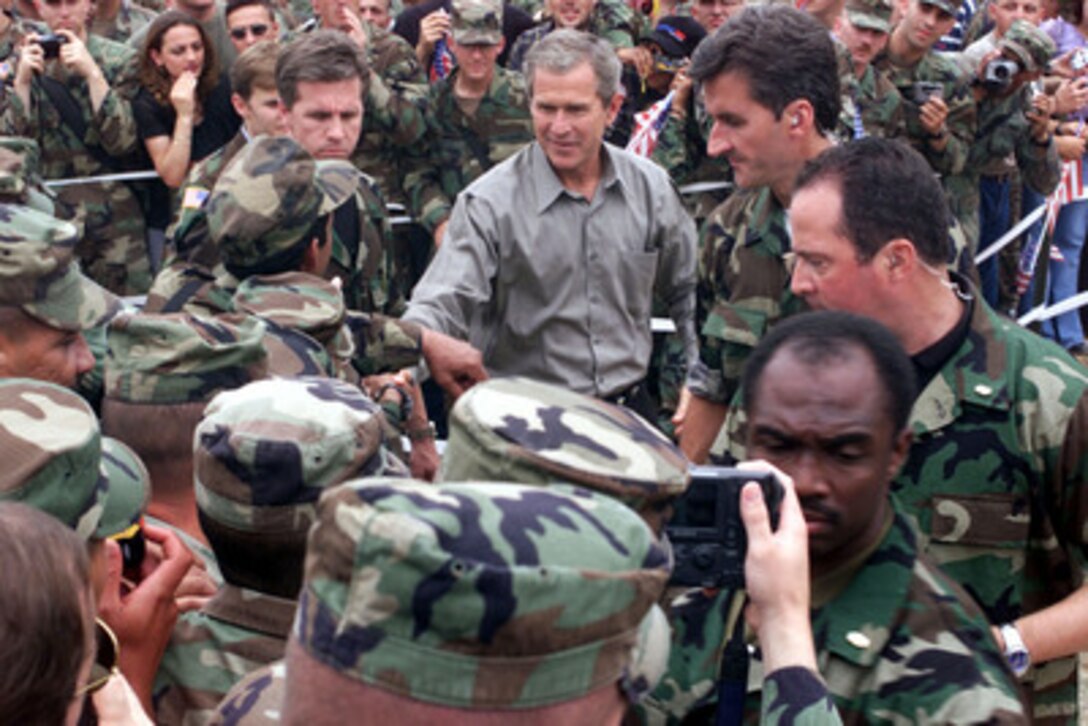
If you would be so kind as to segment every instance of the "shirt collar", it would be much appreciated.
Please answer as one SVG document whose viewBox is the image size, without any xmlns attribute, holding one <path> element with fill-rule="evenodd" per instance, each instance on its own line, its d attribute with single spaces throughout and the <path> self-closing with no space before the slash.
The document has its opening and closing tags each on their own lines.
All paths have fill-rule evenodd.
<svg viewBox="0 0 1088 726">
<path fill-rule="evenodd" d="M 537 213 L 541 214 L 559 198 L 564 195 L 573 199 L 575 195 L 566 189 L 550 164 L 546 155 L 538 142 L 534 141 L 529 149 L 532 181 L 538 191 L 537 202 Z M 608 191 L 617 186 L 622 193 L 623 179 L 616 174 L 613 155 L 619 151 L 607 143 L 602 143 L 601 152 L 601 178 L 597 189 Z"/>
</svg>

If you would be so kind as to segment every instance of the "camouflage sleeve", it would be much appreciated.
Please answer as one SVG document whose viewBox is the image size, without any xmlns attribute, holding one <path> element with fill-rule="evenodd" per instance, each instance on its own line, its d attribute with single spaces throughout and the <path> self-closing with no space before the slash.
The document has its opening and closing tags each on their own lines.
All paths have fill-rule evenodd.
<svg viewBox="0 0 1088 726">
<path fill-rule="evenodd" d="M 102 148 L 112 156 L 123 157 L 136 151 L 139 140 L 131 103 L 139 86 L 135 54 L 130 49 L 120 46 L 125 51 L 120 57 L 104 59 L 102 71 L 110 85 L 110 89 L 105 96 L 90 125 L 97 130 Z"/>
<path fill-rule="evenodd" d="M 425 102 L 426 86 L 401 83 L 389 83 L 376 73 L 371 73 L 365 101 L 367 111 L 364 121 L 364 130 L 378 130 L 392 143 L 402 147 L 407 147 L 418 142 L 426 133 Z"/>
<path fill-rule="evenodd" d="M 937 151 L 928 142 L 923 145 L 924 154 L 934 170 L 943 175 L 956 175 L 964 170 L 977 127 L 976 106 L 969 87 L 963 79 L 955 76 L 954 80 L 942 79 L 945 86 L 945 102 L 948 108 L 948 113 L 945 123 L 948 133 L 948 140 L 943 150 Z M 951 68 L 955 67 L 949 62 Z"/>
<path fill-rule="evenodd" d="M 766 676 L 764 680 L 760 723 L 769 726 L 832 726 L 843 723 L 826 686 L 817 673 L 802 667 L 781 668 Z"/>
<path fill-rule="evenodd" d="M 656 145 L 650 158 L 664 168 L 676 184 L 685 184 L 700 162 L 700 150 L 705 148 L 705 143 L 698 132 L 697 124 L 692 117 L 693 102 L 689 102 L 684 112 L 671 113 L 662 128 Z"/>
<path fill-rule="evenodd" d="M 1055 462 L 1055 470 L 1059 474 L 1051 479 L 1059 489 L 1051 495 L 1060 538 L 1064 541 L 1074 570 L 1072 581 L 1082 587 L 1088 583 L 1088 492 L 1083 484 L 1088 480 L 1088 389 L 1081 385 L 1080 394 L 1075 403 Z"/>
<path fill-rule="evenodd" d="M 419 364 L 421 359 L 421 328 L 417 324 L 376 314 L 370 315 L 349 310 L 345 319 L 345 324 L 356 347 L 351 362 L 361 376 L 399 370 Z"/>
<path fill-rule="evenodd" d="M 32 84 L 30 97 L 32 108 L 26 108 L 20 98 L 12 89 L 5 94 L 3 109 L 0 113 L 0 134 L 7 136 L 17 136 L 33 138 L 37 136 L 36 122 L 37 114 L 33 112 L 33 107 L 37 102 L 35 88 Z"/>
<path fill-rule="evenodd" d="M 661 206 L 659 216 L 664 235 L 656 285 L 658 293 L 665 304 L 683 342 L 686 365 L 691 366 L 698 354 L 698 342 L 694 330 L 697 241 L 694 224 L 690 216 L 684 208 L 678 192 L 673 187 L 670 193 L 660 194 Z"/>
<path fill-rule="evenodd" d="M 1032 189 L 1043 195 L 1049 195 L 1059 184 L 1061 172 L 1061 165 L 1052 134 L 1046 144 L 1040 144 L 1031 138 L 1031 133 L 1027 132 L 1019 137 L 1016 149 L 1017 166 L 1020 170 L 1022 181 Z"/>
<path fill-rule="evenodd" d="M 398 35 L 390 34 L 385 34 L 378 44 L 379 48 L 374 49 L 382 56 L 378 62 L 372 62 L 372 67 L 378 67 L 382 69 L 380 75 L 387 83 L 402 84 L 425 84 L 427 79 L 411 45 Z"/>
<path fill-rule="evenodd" d="M 595 34 L 605 39 L 616 49 L 633 47 L 641 36 L 642 24 L 640 16 L 622 0 L 598 0 L 595 27 Z"/>
<path fill-rule="evenodd" d="M 440 110 L 432 103 L 427 115 L 427 132 L 422 142 L 409 150 L 405 157 L 406 169 L 403 184 L 404 192 L 408 200 L 410 213 L 430 234 L 443 221 L 449 217 L 452 207 L 452 199 L 444 191 L 441 181 L 442 168 L 436 156 L 442 137 L 439 127 L 438 114 Z M 437 100 L 432 92 L 432 99 Z"/>
</svg>

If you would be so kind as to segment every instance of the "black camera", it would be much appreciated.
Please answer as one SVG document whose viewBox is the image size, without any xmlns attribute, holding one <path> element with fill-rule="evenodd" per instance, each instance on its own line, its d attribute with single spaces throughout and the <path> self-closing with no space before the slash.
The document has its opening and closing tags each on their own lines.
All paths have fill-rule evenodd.
<svg viewBox="0 0 1088 726">
<path fill-rule="evenodd" d="M 918 81 L 911 85 L 911 98 L 914 103 L 919 106 L 923 105 L 927 102 L 934 96 L 943 94 L 943 86 L 940 82 L 926 81 Z"/>
<path fill-rule="evenodd" d="M 712 466 L 693 466 L 691 482 L 685 494 L 674 503 L 674 515 L 665 528 L 674 553 L 674 566 L 669 585 L 678 587 L 739 588 L 744 586 L 744 566 L 747 544 L 746 532 L 740 515 L 739 500 L 740 491 L 747 482 L 755 481 L 760 485 L 771 519 L 772 528 L 777 528 L 779 510 L 784 494 L 782 485 L 773 473 Z"/>
<path fill-rule="evenodd" d="M 987 91 L 998 92 L 1007 89 L 1012 83 L 1014 78 L 1021 71 L 1018 63 L 1012 60 L 1001 58 L 997 58 L 985 64 L 980 79 L 980 83 Z"/>
<path fill-rule="evenodd" d="M 59 34 L 48 34 L 37 37 L 37 44 L 43 49 L 43 57 L 48 60 L 59 57 L 60 47 L 68 41 L 67 37 Z"/>
</svg>

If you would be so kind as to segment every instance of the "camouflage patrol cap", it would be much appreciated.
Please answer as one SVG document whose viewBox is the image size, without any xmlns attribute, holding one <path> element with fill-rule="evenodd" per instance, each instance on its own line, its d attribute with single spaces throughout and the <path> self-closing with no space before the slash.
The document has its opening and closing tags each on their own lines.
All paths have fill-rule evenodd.
<svg viewBox="0 0 1088 726">
<path fill-rule="evenodd" d="M 1033 24 L 1023 19 L 1016 19 L 998 43 L 998 48 L 1003 51 L 1009 51 L 1018 58 L 1022 68 L 1025 72 L 1045 71 L 1051 58 L 1057 51 L 1056 45 L 1049 35 Z"/>
<path fill-rule="evenodd" d="M 633 697 L 644 684 L 631 670 L 641 659 L 638 643 L 653 642 L 667 649 L 667 637 L 640 638 L 640 630 L 662 620 L 650 611 L 668 579 L 668 558 L 649 528 L 634 512 L 614 500 L 585 489 L 556 490 L 504 483 L 455 483 L 435 485 L 410 480 L 355 480 L 326 491 L 318 502 L 318 521 L 310 532 L 304 582 L 292 637 L 315 659 L 353 679 L 424 702 L 462 708 L 527 709 L 571 700 L 616 683 Z"/>
<path fill-rule="evenodd" d="M 951 15 L 956 15 L 965 0 L 919 0 L 917 1 L 924 5 L 929 5 L 937 7 Z"/>
<path fill-rule="evenodd" d="M 251 316 L 224 316 L 208 319 L 181 313 L 161 314 L 122 315 L 110 323 L 107 336 L 109 348 L 105 368 L 105 397 L 123 402 L 149 404 L 175 404 L 208 401 L 219 391 L 236 388 L 266 376 L 266 353 L 262 343 L 265 327 L 263 322 Z"/>
<path fill-rule="evenodd" d="M 20 501 L 50 514 L 72 528 L 84 539 L 95 536 L 101 520 L 109 483 L 100 475 L 101 440 L 98 423 L 93 411 L 83 399 L 68 389 L 44 381 L 10 378 L 0 380 L 0 456 L 6 463 L 0 470 L 0 500 Z"/>
<path fill-rule="evenodd" d="M 890 0 L 847 0 L 844 8 L 847 18 L 851 24 L 859 28 L 872 30 L 884 33 L 890 32 L 893 7 Z"/>
<path fill-rule="evenodd" d="M 341 289 L 331 282 L 315 275 L 296 271 L 271 275 L 252 276 L 241 282 L 232 300 L 233 309 L 268 320 L 285 327 L 302 331 L 324 343 L 334 338 L 343 325 L 346 314 L 346 307 Z"/>
<path fill-rule="evenodd" d="M 103 435 L 100 468 L 100 474 L 108 482 L 108 493 L 97 533 L 101 537 L 109 537 L 123 533 L 138 523 L 146 508 L 150 497 L 150 476 L 144 464 L 133 450 L 121 441 Z"/>
<path fill-rule="evenodd" d="M 492 379 L 473 387 L 459 398 L 450 415 L 448 441 L 443 458 L 441 476 L 444 481 L 475 480 L 510 481 L 532 484 L 563 482 L 584 486 L 614 496 L 638 511 L 648 514 L 659 504 L 686 491 L 690 479 L 687 460 L 675 445 L 631 410 L 556 386 L 518 377 Z"/>
<path fill-rule="evenodd" d="M 261 136 L 248 143 L 224 170 L 213 190 L 206 207 L 210 237 L 217 245 L 224 264 L 235 276 L 244 277 L 276 260 L 288 258 L 295 254 L 318 218 L 334 210 L 350 198 L 358 185 L 359 173 L 350 163 L 337 160 L 314 160 L 297 142 L 290 138 Z"/>
<path fill-rule="evenodd" d="M 197 507 L 211 519 L 240 531 L 271 533 L 305 533 L 315 518 L 315 504 L 322 490 L 349 479 L 367 476 L 410 476 L 408 470 L 384 447 L 380 408 L 355 387 L 331 378 L 306 377 L 257 381 L 239 389 L 218 394 L 208 406 L 194 437 L 194 472 Z"/>
<path fill-rule="evenodd" d="M 503 41 L 502 25 L 503 21 L 503 7 L 502 0 L 453 0 L 450 27 L 454 41 L 462 45 L 496 45 Z"/>
<path fill-rule="evenodd" d="M 25 206 L 0 203 L 0 306 L 18 306 L 30 316 L 54 328 L 73 331 L 88 329 L 106 321 L 120 308 L 120 302 L 116 297 L 80 273 L 74 254 L 79 232 L 74 225 Z"/>
</svg>

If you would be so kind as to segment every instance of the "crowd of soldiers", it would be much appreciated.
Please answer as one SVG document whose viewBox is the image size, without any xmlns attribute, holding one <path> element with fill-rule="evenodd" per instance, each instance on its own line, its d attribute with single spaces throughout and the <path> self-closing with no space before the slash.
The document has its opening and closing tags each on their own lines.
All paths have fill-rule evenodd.
<svg viewBox="0 0 1088 726">
<path fill-rule="evenodd" d="M 1088 129 L 1088 17 L 1077 0 L 1051 7 L 1037 0 L 859 0 L 664 0 L 643 6 L 613 0 L 336 0 L 17 0 L 0 14 L 0 452 L 0 567 L 11 587 L 0 598 L 0 723 L 370 724 L 1077 723 L 1084 712 L 1079 656 L 1088 651 L 1088 347 L 1075 309 L 1031 332 L 1006 316 L 1076 294 L 1088 206 L 1077 194 Z M 771 475 L 783 492 L 775 502 L 750 482 L 737 493 L 738 526 L 748 533 L 743 587 L 670 588 L 678 563 L 668 524 L 705 463 Z M 1050 195 L 1062 196 L 1026 234 L 977 265 L 975 259 Z M 674 330 L 654 334 L 652 317 L 668 315 Z M 146 126 L 156 102 L 167 126 Z"/>
</svg>

